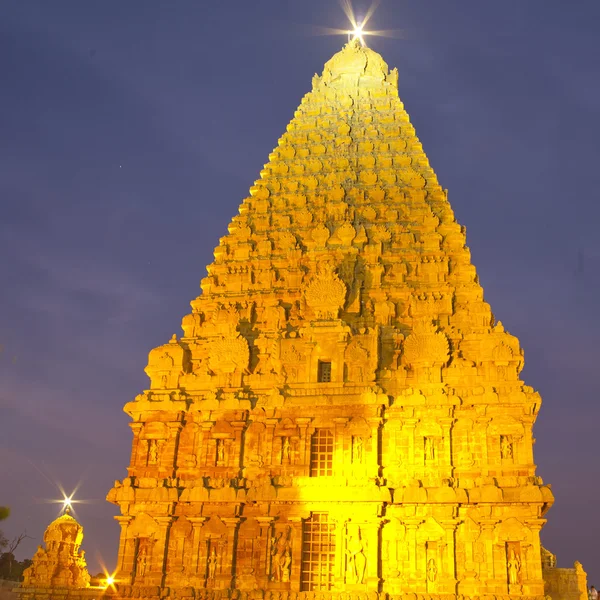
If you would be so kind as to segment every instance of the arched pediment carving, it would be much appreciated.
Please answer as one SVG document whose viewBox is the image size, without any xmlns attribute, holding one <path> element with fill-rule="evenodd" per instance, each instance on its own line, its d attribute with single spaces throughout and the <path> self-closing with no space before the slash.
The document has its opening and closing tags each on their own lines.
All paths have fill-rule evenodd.
<svg viewBox="0 0 600 600">
<path fill-rule="evenodd" d="M 170 535 L 176 539 L 187 538 L 191 536 L 193 531 L 193 527 L 190 521 L 184 516 L 178 518 L 172 526 L 170 531 Z"/>
<path fill-rule="evenodd" d="M 495 536 L 498 542 L 517 541 L 525 541 L 530 535 L 530 531 L 520 521 L 513 517 L 506 520 L 498 524 L 495 529 Z"/>
<path fill-rule="evenodd" d="M 145 513 L 140 513 L 135 518 L 132 524 L 127 528 L 127 537 L 133 538 L 135 537 L 150 538 L 155 536 L 160 528 L 157 523 L 152 517 Z"/>
<path fill-rule="evenodd" d="M 433 518 L 429 517 L 420 525 L 417 534 L 418 539 L 422 542 L 427 541 L 436 541 L 444 539 L 445 535 L 445 531 L 441 525 Z"/>
<path fill-rule="evenodd" d="M 219 517 L 213 514 L 203 529 L 206 537 L 225 537 L 227 534 L 227 527 Z"/>
</svg>

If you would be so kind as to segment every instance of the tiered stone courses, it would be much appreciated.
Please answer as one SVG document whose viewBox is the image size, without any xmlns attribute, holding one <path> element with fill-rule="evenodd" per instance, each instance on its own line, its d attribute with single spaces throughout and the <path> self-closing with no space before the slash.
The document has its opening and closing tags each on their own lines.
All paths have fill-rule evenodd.
<svg viewBox="0 0 600 600">
<path fill-rule="evenodd" d="M 90 584 L 90 578 L 87 568 L 84 551 L 80 549 L 83 538 L 83 528 L 67 511 L 49 525 L 45 532 L 43 537 L 46 547 L 39 546 L 32 560 L 32 564 L 24 571 L 22 588 L 19 592 L 22 600 L 71 596 L 79 600 L 80 596 L 75 590 L 88 588 Z"/>
<path fill-rule="evenodd" d="M 214 253 L 191 313 L 183 318 L 183 335 L 151 351 L 146 371 L 151 386 L 124 407 L 132 418 L 133 444 L 128 476 L 109 492 L 108 499 L 120 506 L 119 596 L 153 598 L 169 595 L 185 598 L 361 599 L 544 598 L 539 534 L 554 496 L 535 471 L 532 429 L 542 402 L 539 394 L 519 379 L 524 357 L 518 341 L 494 317 L 484 298 L 465 238 L 398 96 L 398 77 L 375 52 L 354 41 L 333 57 L 312 85 Z"/>
</svg>

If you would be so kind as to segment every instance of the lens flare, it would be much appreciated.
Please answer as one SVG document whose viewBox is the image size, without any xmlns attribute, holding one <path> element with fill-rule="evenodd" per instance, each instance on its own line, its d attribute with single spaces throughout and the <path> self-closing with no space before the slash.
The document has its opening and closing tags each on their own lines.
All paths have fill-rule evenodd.
<svg viewBox="0 0 600 600">
<path fill-rule="evenodd" d="M 346 31 L 349 41 L 358 40 L 362 46 L 366 46 L 365 36 L 398 37 L 402 37 L 400 30 L 365 30 L 367 24 L 373 16 L 381 0 L 373 0 L 363 19 L 357 19 L 352 5 L 351 0 L 339 0 L 342 9 L 352 26 L 352 30 Z"/>
</svg>

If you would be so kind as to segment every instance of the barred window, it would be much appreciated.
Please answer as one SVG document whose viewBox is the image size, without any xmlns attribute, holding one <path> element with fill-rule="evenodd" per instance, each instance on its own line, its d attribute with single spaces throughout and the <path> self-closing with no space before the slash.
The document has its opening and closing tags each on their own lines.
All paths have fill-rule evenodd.
<svg viewBox="0 0 600 600">
<path fill-rule="evenodd" d="M 331 382 L 331 362 L 319 361 L 318 366 L 318 382 Z"/>
<path fill-rule="evenodd" d="M 335 525 L 329 521 L 328 513 L 313 513 L 310 518 L 305 521 L 303 525 L 302 563 L 301 568 L 301 591 L 328 590 L 332 589 L 335 560 Z"/>
<path fill-rule="evenodd" d="M 310 472 L 310 477 L 323 476 L 333 476 L 333 460 L 334 438 L 332 432 L 328 429 L 317 429 L 311 439 L 311 449 Z"/>
</svg>

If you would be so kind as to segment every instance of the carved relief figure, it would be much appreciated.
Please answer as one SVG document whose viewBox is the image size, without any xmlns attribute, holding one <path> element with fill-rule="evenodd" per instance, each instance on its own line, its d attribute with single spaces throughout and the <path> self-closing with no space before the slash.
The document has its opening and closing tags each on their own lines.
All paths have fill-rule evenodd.
<svg viewBox="0 0 600 600">
<path fill-rule="evenodd" d="M 145 575 L 147 564 L 147 550 L 145 545 L 141 545 L 140 541 L 140 546 L 138 553 L 136 564 L 136 575 L 143 577 Z"/>
<path fill-rule="evenodd" d="M 217 464 L 221 464 L 224 463 L 225 458 L 224 457 L 224 440 L 222 439 L 217 439 L 216 442 L 216 460 Z"/>
<path fill-rule="evenodd" d="M 362 437 L 357 436 L 353 436 L 352 443 L 352 462 L 356 464 L 361 464 L 363 461 L 363 441 Z"/>
<path fill-rule="evenodd" d="M 435 440 L 430 437 L 425 437 L 424 441 L 425 453 L 425 458 L 426 462 L 433 462 L 436 457 L 436 453 Z"/>
<path fill-rule="evenodd" d="M 509 552 L 507 565 L 508 577 L 509 584 L 518 584 L 520 580 L 521 566 L 521 562 L 520 558 L 516 552 L 514 548 L 510 548 Z"/>
<path fill-rule="evenodd" d="M 207 562 L 207 573 L 208 579 L 214 581 L 216 575 L 218 564 L 218 557 L 216 547 L 211 544 L 211 550 Z"/>
<path fill-rule="evenodd" d="M 156 440 L 149 440 L 148 445 L 149 443 L 148 456 L 148 464 L 156 464 L 158 461 L 158 445 Z"/>
<path fill-rule="evenodd" d="M 346 541 L 346 552 L 347 556 L 346 575 L 346 583 L 359 584 L 363 583 L 366 565 L 366 559 L 363 544 L 360 538 L 360 530 L 358 526 L 349 526 Z"/>
<path fill-rule="evenodd" d="M 290 438 L 288 437 L 283 437 L 282 440 L 282 464 L 284 461 L 291 462 L 291 449 Z"/>
<path fill-rule="evenodd" d="M 500 438 L 500 445 L 501 457 L 502 459 L 511 460 L 513 459 L 513 444 L 511 439 L 509 436 L 501 435 Z"/>
<path fill-rule="evenodd" d="M 291 561 L 290 537 L 292 528 L 288 528 L 285 534 L 281 531 L 278 535 L 274 535 L 271 539 L 271 550 L 272 562 L 271 579 L 277 582 L 289 582 Z"/>
<path fill-rule="evenodd" d="M 291 552 L 287 546 L 283 554 L 280 558 L 281 581 L 285 583 L 290 581 Z"/>
<path fill-rule="evenodd" d="M 427 567 L 427 577 L 430 582 L 435 582 L 437 578 L 438 569 L 435 560 L 432 558 L 428 560 Z"/>
</svg>

